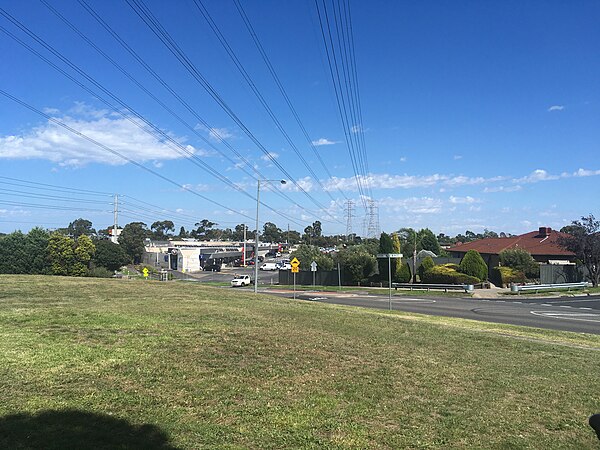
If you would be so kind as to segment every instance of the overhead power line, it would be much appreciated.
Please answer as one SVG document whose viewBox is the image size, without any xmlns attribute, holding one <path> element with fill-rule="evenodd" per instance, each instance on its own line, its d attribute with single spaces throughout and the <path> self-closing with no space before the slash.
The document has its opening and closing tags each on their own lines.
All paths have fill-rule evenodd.
<svg viewBox="0 0 600 450">
<path fill-rule="evenodd" d="M 143 131 L 152 135 L 157 134 L 176 147 L 188 156 L 194 159 L 194 163 L 204 169 L 208 167 L 207 171 L 237 191 L 245 195 L 251 199 L 256 200 L 253 196 L 245 191 L 222 175 L 215 169 L 209 166 L 204 162 L 197 158 L 186 148 L 162 130 L 147 120 L 119 98 L 105 88 L 94 79 L 52 47 L 39 38 L 38 36 L 1 8 L 0 9 L 0 14 L 5 17 L 49 51 L 107 95 L 133 114 L 136 117 L 153 130 L 153 133 L 127 115 L 123 115 L 121 111 L 100 95 L 83 84 L 21 40 L 5 28 L 0 25 L 0 30 L 62 74 L 80 87 L 96 97 L 111 109 L 121 115 Z M 262 202 L 263 206 L 287 220 L 302 225 L 294 218 Z M 223 206 L 221 204 L 200 194 L 195 194 L 215 204 Z M 227 210 L 234 211 L 231 208 L 225 207 Z M 146 170 L 156 173 L 150 169 L 146 168 Z M 187 190 L 191 192 L 195 191 Z"/>
<path fill-rule="evenodd" d="M 140 18 L 182 65 L 239 127 L 265 155 L 296 187 L 300 191 L 314 204 L 326 214 L 333 218 L 337 222 L 342 223 L 339 219 L 328 212 L 326 207 L 319 202 L 297 182 L 295 178 L 281 165 L 248 128 L 197 68 L 162 25 L 159 21 L 141 0 L 126 0 L 129 5 L 136 13 Z"/>
</svg>

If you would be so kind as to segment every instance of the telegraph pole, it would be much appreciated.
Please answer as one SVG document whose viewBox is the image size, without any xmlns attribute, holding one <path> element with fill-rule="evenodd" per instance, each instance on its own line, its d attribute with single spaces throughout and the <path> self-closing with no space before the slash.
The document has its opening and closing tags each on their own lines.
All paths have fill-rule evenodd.
<svg viewBox="0 0 600 450">
<path fill-rule="evenodd" d="M 118 225 L 118 194 L 114 194 L 114 214 L 113 231 L 112 242 L 117 243 L 118 239 L 117 233 Z"/>
</svg>

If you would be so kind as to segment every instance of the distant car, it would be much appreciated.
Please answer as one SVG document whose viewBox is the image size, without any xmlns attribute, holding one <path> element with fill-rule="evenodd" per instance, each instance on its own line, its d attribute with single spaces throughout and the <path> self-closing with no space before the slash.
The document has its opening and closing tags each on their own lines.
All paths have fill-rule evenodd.
<svg viewBox="0 0 600 450">
<path fill-rule="evenodd" d="M 276 263 L 272 263 L 268 262 L 264 264 L 258 269 L 265 271 L 273 271 L 278 270 L 278 267 Z"/>
<path fill-rule="evenodd" d="M 279 270 L 291 270 L 291 264 L 288 262 L 281 262 L 277 264 L 279 265 L 278 266 Z"/>
<path fill-rule="evenodd" d="M 221 270 L 221 265 L 217 264 L 212 264 L 204 266 L 203 270 L 205 271 L 220 272 Z"/>
<path fill-rule="evenodd" d="M 249 275 L 238 275 L 232 280 L 231 281 L 231 287 L 239 287 L 248 286 L 252 283 L 251 279 Z"/>
</svg>

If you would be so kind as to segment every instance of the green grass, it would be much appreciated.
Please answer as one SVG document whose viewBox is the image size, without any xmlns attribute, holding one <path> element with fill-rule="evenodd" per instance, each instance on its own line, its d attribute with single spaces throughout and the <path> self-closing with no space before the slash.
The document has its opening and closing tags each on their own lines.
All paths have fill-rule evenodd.
<svg viewBox="0 0 600 450">
<path fill-rule="evenodd" d="M 254 295 L 248 291 L 207 287 L 197 283 L 162 283 L 149 281 L 48 277 L 0 276 L 0 448 L 247 448 L 405 448 L 598 449 L 597 440 L 586 423 L 588 416 L 600 409 L 597 394 L 600 390 L 600 336 L 574 334 L 396 312 L 391 313 Z"/>
</svg>

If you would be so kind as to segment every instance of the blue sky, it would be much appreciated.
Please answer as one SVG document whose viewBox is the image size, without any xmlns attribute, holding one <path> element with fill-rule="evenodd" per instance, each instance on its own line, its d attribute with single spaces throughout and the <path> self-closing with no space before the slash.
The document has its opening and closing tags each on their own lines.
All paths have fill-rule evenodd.
<svg viewBox="0 0 600 450">
<path fill-rule="evenodd" d="M 112 224 L 112 194 L 118 193 L 123 204 L 120 223 L 171 219 L 187 228 L 205 217 L 227 228 L 246 222 L 252 229 L 256 208 L 256 170 L 267 179 L 293 178 L 298 184 L 266 185 L 261 193 L 261 220 L 300 230 L 315 220 L 322 220 L 325 234 L 346 232 L 345 203 L 355 201 L 352 231 L 362 235 L 365 214 L 336 104 L 315 2 L 241 1 L 245 11 L 322 161 L 316 157 L 265 66 L 232 0 L 201 2 L 311 171 L 301 161 L 240 74 L 192 0 L 144 2 L 197 69 L 260 144 L 262 151 L 161 43 L 125 1 L 88 2 L 101 17 L 193 110 L 186 109 L 94 20 L 77 0 L 52 1 L 53 7 L 184 122 L 170 114 L 61 21 L 39 0 L 19 2 L 0 1 L 0 7 L 105 88 L 104 93 L 9 21 L 6 15 L 0 15 L 0 25 L 90 89 L 85 90 L 0 31 L 0 51 L 3 56 L 0 84 L 2 90 L 105 146 L 100 148 L 0 94 L 0 231 L 27 230 L 35 225 L 58 228 L 79 217 L 89 218 L 98 229 Z M 544 225 L 558 228 L 587 213 L 597 213 L 600 167 L 597 157 L 600 134 L 600 53 L 600 3 L 592 1 L 498 2 L 350 2 L 363 123 L 350 123 L 364 138 L 369 170 L 360 176 L 378 206 L 380 228 L 389 232 L 404 227 L 429 228 L 452 235 L 468 230 L 522 233 Z M 150 169 L 152 173 L 107 151 L 113 150 Z M 206 164 L 216 177 L 198 167 Z"/>
</svg>

